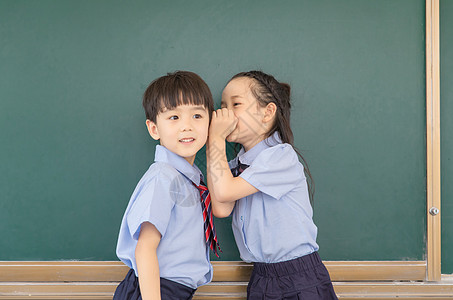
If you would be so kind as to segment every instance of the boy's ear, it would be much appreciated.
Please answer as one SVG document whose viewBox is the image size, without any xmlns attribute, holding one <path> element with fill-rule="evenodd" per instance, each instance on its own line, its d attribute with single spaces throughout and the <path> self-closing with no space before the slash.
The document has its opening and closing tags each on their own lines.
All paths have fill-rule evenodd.
<svg viewBox="0 0 453 300">
<path fill-rule="evenodd" d="M 276 114 L 277 107 L 275 103 L 271 102 L 270 103 L 269 102 L 265 108 L 263 119 L 263 122 L 266 123 L 267 123 L 273 120 Z"/>
<path fill-rule="evenodd" d="M 151 137 L 155 140 L 159 140 L 160 138 L 160 137 L 157 126 L 155 123 L 148 119 L 146 121 L 146 126 Z"/>
</svg>

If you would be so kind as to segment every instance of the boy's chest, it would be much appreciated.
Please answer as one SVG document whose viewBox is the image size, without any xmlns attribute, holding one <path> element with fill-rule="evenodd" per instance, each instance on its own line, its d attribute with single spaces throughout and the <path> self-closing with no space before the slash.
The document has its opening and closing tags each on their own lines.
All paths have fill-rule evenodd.
<svg viewBox="0 0 453 300">
<path fill-rule="evenodd" d="M 203 230 L 203 207 L 200 195 L 197 189 L 189 186 L 184 189 L 180 189 L 172 193 L 172 201 L 174 201 L 174 205 L 172 211 L 172 221 L 178 223 L 176 224 L 171 224 L 184 229 L 185 226 L 198 228 L 199 227 Z"/>
</svg>

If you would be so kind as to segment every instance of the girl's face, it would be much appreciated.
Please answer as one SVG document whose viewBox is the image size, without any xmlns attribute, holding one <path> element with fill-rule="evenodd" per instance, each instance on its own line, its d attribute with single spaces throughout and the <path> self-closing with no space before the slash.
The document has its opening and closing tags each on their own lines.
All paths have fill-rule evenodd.
<svg viewBox="0 0 453 300">
<path fill-rule="evenodd" d="M 244 148 L 247 151 L 264 139 L 265 135 L 268 130 L 268 124 L 263 120 L 266 108 L 260 106 L 258 101 L 254 96 L 251 90 L 251 86 L 253 83 L 253 79 L 246 77 L 240 77 L 229 82 L 222 93 L 221 108 L 227 108 L 233 111 L 238 120 L 237 126 L 227 138 L 227 141 L 232 142 L 240 143 Z"/>
</svg>

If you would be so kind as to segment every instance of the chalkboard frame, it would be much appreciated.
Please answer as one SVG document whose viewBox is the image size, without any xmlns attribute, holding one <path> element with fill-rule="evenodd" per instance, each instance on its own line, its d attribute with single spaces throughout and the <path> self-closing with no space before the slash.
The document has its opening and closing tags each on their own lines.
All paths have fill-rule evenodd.
<svg viewBox="0 0 453 300">
<path fill-rule="evenodd" d="M 441 214 L 430 214 L 431 208 L 435 208 L 440 209 L 441 201 L 440 190 L 441 192 L 441 179 L 440 175 L 441 171 L 440 150 L 440 49 L 439 45 L 440 33 L 439 26 L 440 22 L 439 13 L 439 0 L 426 0 L 426 87 L 426 107 L 427 161 L 427 253 L 427 281 L 441 281 Z"/>
<path fill-rule="evenodd" d="M 439 0 L 426 0 L 426 96 L 426 131 L 427 169 L 426 180 L 427 197 L 426 260 L 420 261 L 402 261 L 398 262 L 382 261 L 377 262 L 365 261 L 355 261 L 343 262 L 339 261 L 325 262 L 329 265 L 343 264 L 336 272 L 335 277 L 341 278 L 344 274 L 349 274 L 348 280 L 363 280 L 364 276 L 359 270 L 367 271 L 366 280 L 382 280 L 376 270 L 376 266 L 381 266 L 377 269 L 391 271 L 392 276 L 391 280 L 404 280 L 408 273 L 417 273 L 418 280 L 433 281 L 440 281 L 441 277 L 441 214 L 430 214 L 430 208 L 434 207 L 440 209 L 441 203 L 440 189 L 441 179 L 440 174 L 441 170 L 440 151 L 440 88 L 439 17 Z M 16 277 L 22 274 L 33 274 L 37 267 L 32 264 L 24 268 L 24 262 L 0 262 L 0 269 L 8 268 L 9 276 Z M 85 268 L 88 268 L 89 262 L 73 262 L 67 271 L 71 274 L 70 268 L 84 269 L 83 273 L 87 274 Z M 424 268 L 426 274 L 423 279 L 421 273 L 419 268 Z M 391 268 L 394 263 L 398 263 L 398 268 Z M 55 262 L 56 264 L 65 265 L 65 262 Z M 46 262 L 50 266 L 53 262 Z M 71 281 L 70 275 L 67 280 Z M 374 263 L 372 267 L 368 265 Z"/>
</svg>

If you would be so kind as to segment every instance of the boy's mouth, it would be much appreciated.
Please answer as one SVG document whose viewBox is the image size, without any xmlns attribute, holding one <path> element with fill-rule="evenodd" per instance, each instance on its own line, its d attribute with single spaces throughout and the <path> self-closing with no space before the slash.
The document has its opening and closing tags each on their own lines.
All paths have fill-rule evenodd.
<svg viewBox="0 0 453 300">
<path fill-rule="evenodd" d="M 178 140 L 183 143 L 189 143 L 194 141 L 196 139 L 192 138 L 185 138 Z"/>
</svg>

